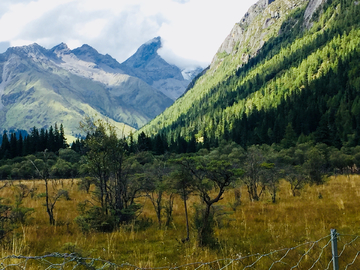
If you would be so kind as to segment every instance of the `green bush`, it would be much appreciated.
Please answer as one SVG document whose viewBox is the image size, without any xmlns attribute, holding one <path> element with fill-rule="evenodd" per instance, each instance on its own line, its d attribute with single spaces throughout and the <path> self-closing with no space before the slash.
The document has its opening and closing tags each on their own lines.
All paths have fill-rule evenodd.
<svg viewBox="0 0 360 270">
<path fill-rule="evenodd" d="M 195 211 L 194 215 L 193 216 L 192 224 L 194 228 L 197 232 L 197 237 L 198 245 L 201 246 L 206 246 L 211 248 L 215 248 L 217 246 L 217 242 L 215 238 L 214 231 L 214 230 L 216 223 L 214 217 L 214 213 L 213 208 L 211 209 L 209 217 L 207 223 L 204 223 L 204 219 L 205 209 L 203 206 L 199 205 L 194 205 Z"/>
<path fill-rule="evenodd" d="M 94 206 L 86 210 L 85 209 L 86 205 L 81 205 L 80 203 L 79 208 L 84 208 L 79 212 L 84 212 L 79 216 L 74 219 L 76 220 L 74 220 L 81 230 L 82 232 L 87 233 L 93 231 L 105 232 L 109 232 L 113 231 L 116 226 L 116 221 L 114 217 L 112 216 L 106 215 L 102 209 L 100 207 Z"/>
</svg>

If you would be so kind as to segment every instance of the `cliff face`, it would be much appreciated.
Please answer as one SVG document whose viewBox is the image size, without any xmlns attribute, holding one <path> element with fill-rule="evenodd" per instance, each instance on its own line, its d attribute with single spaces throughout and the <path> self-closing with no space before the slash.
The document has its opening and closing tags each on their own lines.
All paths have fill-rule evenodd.
<svg viewBox="0 0 360 270">
<path fill-rule="evenodd" d="M 182 70 L 176 66 L 168 63 L 158 54 L 158 50 L 162 47 L 162 42 L 160 37 L 156 37 L 141 46 L 134 55 L 121 64 L 120 68 L 130 75 L 139 78 L 160 91 L 167 96 L 174 100 L 183 94 L 186 88 L 194 77 L 203 70 L 199 68 L 188 70 L 189 69 Z"/>
<path fill-rule="evenodd" d="M 216 68 L 223 57 L 229 54 L 240 54 L 241 62 L 245 63 L 259 51 L 268 39 L 277 35 L 283 22 L 291 11 L 296 8 L 307 4 L 310 0 L 260 0 L 250 8 L 241 20 L 237 23 L 235 25 L 220 47 L 211 64 L 211 68 Z M 309 2 L 321 2 L 321 0 L 313 0 Z"/>
<path fill-rule="evenodd" d="M 305 11 L 304 17 L 305 21 L 305 25 L 307 29 L 310 29 L 313 24 L 311 21 L 312 17 L 315 12 L 320 6 L 326 2 L 328 1 L 326 0 L 310 0 L 308 5 Z"/>
<path fill-rule="evenodd" d="M 140 78 L 150 85 L 151 85 L 156 81 L 163 79 L 173 78 L 175 79 L 182 80 L 183 78 L 181 72 L 179 68 L 173 65 L 168 64 L 165 60 L 160 57 L 157 52 L 161 47 L 161 38 L 157 37 L 141 46 L 136 53 L 124 62 L 122 64 L 123 69 L 125 70 L 127 74 Z"/>
</svg>

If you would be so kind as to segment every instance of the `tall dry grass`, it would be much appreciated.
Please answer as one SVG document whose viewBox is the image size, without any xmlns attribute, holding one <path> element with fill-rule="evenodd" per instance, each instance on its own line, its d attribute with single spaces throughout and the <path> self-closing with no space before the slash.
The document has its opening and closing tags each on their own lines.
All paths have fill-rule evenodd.
<svg viewBox="0 0 360 270">
<path fill-rule="evenodd" d="M 35 196 L 28 196 L 23 201 L 23 205 L 35 210 L 26 223 L 17 228 L 9 246 L 1 250 L 1 257 L 12 254 L 33 255 L 41 255 L 54 252 L 76 252 L 84 256 L 106 259 L 119 264 L 126 262 L 142 267 L 152 267 L 168 265 L 180 265 L 198 261 L 210 261 L 218 259 L 257 253 L 266 253 L 272 250 L 278 250 L 285 247 L 292 247 L 305 242 L 319 239 L 329 234 L 332 227 L 344 234 L 360 234 L 359 220 L 360 176 L 341 176 L 331 179 L 323 186 L 306 186 L 301 192 L 300 196 L 293 197 L 288 183 L 282 181 L 276 204 L 272 204 L 270 194 L 265 194 L 259 202 L 250 202 L 245 188 L 240 189 L 242 193 L 241 204 L 234 210 L 231 206 L 235 201 L 234 190 L 228 190 L 220 202 L 223 214 L 219 220 L 215 233 L 219 244 L 217 249 L 198 248 L 196 244 L 196 235 L 194 230 L 191 231 L 191 238 L 189 242 L 183 244 L 180 240 L 186 236 L 186 231 L 183 204 L 180 198 L 176 198 L 173 216 L 173 221 L 170 226 L 159 229 L 156 220 L 155 213 L 150 202 L 144 197 L 138 199 L 144 206 L 138 219 L 154 221 L 147 229 L 139 229 L 139 225 L 131 224 L 122 226 L 117 230 L 111 233 L 102 233 L 96 232 L 83 234 L 74 222 L 74 218 L 78 215 L 77 204 L 85 200 L 91 200 L 91 194 L 78 191 L 76 181 L 64 180 L 57 186 L 68 190 L 71 200 L 62 199 L 57 202 L 55 208 L 56 226 L 50 226 L 45 206 L 45 198 L 38 198 L 37 194 L 45 192 L 44 183 L 40 181 L 24 181 L 20 183 L 37 188 Z M 9 204 L 14 203 L 18 182 L 14 182 L 12 187 L 8 187 L 0 191 L 0 196 Z M 201 202 L 194 194 L 188 201 L 190 216 L 194 213 L 193 204 Z"/>
</svg>

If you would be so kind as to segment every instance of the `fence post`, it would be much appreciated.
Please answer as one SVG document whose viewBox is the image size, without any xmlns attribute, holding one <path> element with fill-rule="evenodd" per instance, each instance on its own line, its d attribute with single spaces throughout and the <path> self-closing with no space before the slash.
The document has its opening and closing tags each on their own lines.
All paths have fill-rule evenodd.
<svg viewBox="0 0 360 270">
<path fill-rule="evenodd" d="M 333 270 L 339 270 L 338 256 L 337 243 L 337 233 L 336 229 L 331 229 L 331 234 L 332 250 L 333 268 Z"/>
</svg>

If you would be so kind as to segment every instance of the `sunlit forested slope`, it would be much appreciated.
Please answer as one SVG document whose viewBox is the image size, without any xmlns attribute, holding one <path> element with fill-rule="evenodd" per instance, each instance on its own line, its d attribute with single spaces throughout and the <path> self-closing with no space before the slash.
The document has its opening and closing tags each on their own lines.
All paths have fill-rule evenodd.
<svg viewBox="0 0 360 270">
<path fill-rule="evenodd" d="M 359 144 L 360 138 L 360 2 L 352 0 L 303 1 L 291 1 L 277 0 L 261 9 L 260 0 L 234 28 L 231 36 L 239 35 L 238 41 L 230 36 L 215 57 L 208 71 L 195 82 L 194 87 L 164 112 L 141 130 L 149 135 L 159 133 L 165 134 L 169 140 L 181 137 L 188 139 L 194 136 L 198 139 L 207 139 L 213 143 L 221 139 L 232 140 L 244 146 L 259 143 L 269 143 L 280 142 L 286 134 L 300 140 L 311 140 L 337 146 Z"/>
</svg>

